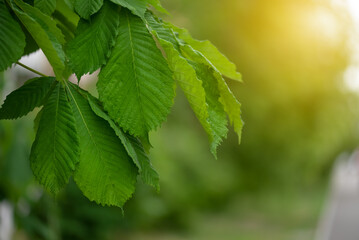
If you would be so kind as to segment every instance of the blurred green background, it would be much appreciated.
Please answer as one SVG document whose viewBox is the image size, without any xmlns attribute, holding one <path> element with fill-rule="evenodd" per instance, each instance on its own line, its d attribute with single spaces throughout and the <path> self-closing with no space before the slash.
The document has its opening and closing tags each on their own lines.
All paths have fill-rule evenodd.
<svg viewBox="0 0 359 240">
<path fill-rule="evenodd" d="M 248 240 L 271 239 L 313 239 L 318 220 L 328 191 L 328 184 L 332 166 L 339 153 L 352 151 L 358 144 L 358 94 L 343 83 L 344 72 L 351 64 L 350 32 L 353 26 L 345 9 L 331 6 L 330 1 L 310 0 L 195 0 L 162 0 L 163 4 L 172 15 L 163 17 L 179 26 L 187 28 L 197 39 L 209 39 L 236 64 L 244 79 L 244 83 L 227 81 L 242 104 L 244 127 L 241 146 L 232 131 L 220 148 L 217 161 L 211 156 L 206 136 L 182 94 L 178 91 L 174 108 L 166 123 L 156 132 L 151 134 L 152 145 L 151 158 L 161 177 L 161 192 L 157 193 L 140 183 L 134 197 L 126 204 L 124 216 L 119 209 L 98 206 L 86 200 L 72 182 L 56 200 L 47 195 L 34 181 L 29 167 L 28 156 L 34 136 L 32 121 L 36 113 L 20 120 L 0 122 L 0 201 L 9 201 L 13 207 L 16 228 L 14 239 L 144 239 L 224 239 Z M 28 76 L 17 76 L 7 73 L 0 77 L 1 100 L 11 90 L 19 87 Z"/>
</svg>

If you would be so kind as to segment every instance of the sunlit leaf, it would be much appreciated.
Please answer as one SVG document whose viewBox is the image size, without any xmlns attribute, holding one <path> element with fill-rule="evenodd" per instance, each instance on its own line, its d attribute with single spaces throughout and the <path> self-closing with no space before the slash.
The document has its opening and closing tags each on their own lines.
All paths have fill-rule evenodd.
<svg viewBox="0 0 359 240">
<path fill-rule="evenodd" d="M 167 14 L 169 14 L 167 10 L 163 8 L 160 2 L 160 0 L 148 0 L 148 3 L 152 5 L 157 11 Z"/>
<path fill-rule="evenodd" d="M 209 60 L 199 52 L 194 49 L 188 45 L 185 45 L 180 48 L 188 55 L 186 56 L 190 58 L 196 62 L 204 64 L 208 66 L 213 75 L 217 80 L 219 92 L 220 95 L 219 100 L 222 104 L 229 118 L 231 123 L 234 127 L 234 129 L 238 136 L 239 144 L 241 140 L 241 134 L 243 125 L 243 121 L 241 119 L 241 105 L 231 91 L 223 78 L 221 74 Z"/>
<path fill-rule="evenodd" d="M 227 133 L 227 120 L 222 105 L 218 102 L 219 94 L 217 88 L 217 82 L 210 73 L 209 75 L 206 66 L 201 65 L 194 62 L 190 62 L 181 55 L 180 51 L 180 47 L 173 32 L 168 28 L 164 27 L 161 23 L 155 20 L 150 13 L 146 13 L 146 19 L 148 24 L 155 34 L 166 53 L 167 59 L 171 68 L 174 73 L 174 77 L 184 92 L 194 112 L 208 135 L 211 146 L 211 151 L 216 157 L 216 150 L 218 146 Z"/>
<path fill-rule="evenodd" d="M 241 74 L 236 71 L 236 66 L 231 62 L 208 40 L 202 41 L 197 40 L 192 37 L 186 29 L 176 27 L 172 25 L 170 26 L 178 33 L 178 37 L 184 41 L 196 50 L 200 52 L 217 68 L 219 72 L 225 76 L 235 80 L 242 81 Z"/>
</svg>

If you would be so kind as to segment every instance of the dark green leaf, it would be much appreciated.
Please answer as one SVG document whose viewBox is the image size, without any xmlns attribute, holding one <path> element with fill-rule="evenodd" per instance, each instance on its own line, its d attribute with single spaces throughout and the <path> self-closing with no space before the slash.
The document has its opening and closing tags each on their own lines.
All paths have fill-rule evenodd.
<svg viewBox="0 0 359 240">
<path fill-rule="evenodd" d="M 19 24 L 13 19 L 8 10 L 4 0 L 0 0 L 0 72 L 6 69 L 11 66 L 11 64 L 15 62 L 20 59 L 23 53 L 26 44 L 25 40 L 25 36 Z"/>
<path fill-rule="evenodd" d="M 65 41 L 63 35 L 56 25 L 55 21 L 47 15 L 42 13 L 40 10 L 33 7 L 19 0 L 14 0 L 12 3 L 12 7 L 18 17 L 30 33 L 38 45 L 43 51 L 47 58 L 51 64 L 57 77 L 61 80 L 65 67 L 65 55 L 62 48 L 62 45 Z M 17 7 L 13 2 L 15 2 L 20 8 Z"/>
<path fill-rule="evenodd" d="M 32 147 L 30 157 L 31 167 L 36 178 L 47 190 L 56 195 L 67 183 L 73 173 L 79 160 L 79 141 L 75 124 L 73 113 L 64 88 L 62 85 L 58 84 L 47 101 L 41 113 L 41 117 L 35 141 Z"/>
<path fill-rule="evenodd" d="M 6 98 L 5 101 L 0 110 L 0 119 L 15 119 L 23 116 L 27 114 L 35 108 L 40 106 L 44 104 L 44 101 L 56 83 L 55 78 L 47 77 L 42 77 L 40 78 L 35 78 L 27 81 L 23 86 L 9 94 Z"/>
<path fill-rule="evenodd" d="M 140 141 L 134 137 L 123 132 L 121 128 L 108 116 L 100 106 L 99 101 L 95 98 L 89 95 L 88 98 L 91 107 L 94 112 L 100 117 L 106 120 L 110 125 L 120 139 L 126 150 L 128 154 L 132 159 L 138 168 L 143 182 L 149 185 L 154 187 L 159 192 L 159 178 L 158 173 L 154 170 L 148 157 L 144 150 L 142 145 Z"/>
<path fill-rule="evenodd" d="M 155 42 L 142 20 L 125 9 L 121 9 L 121 14 L 119 32 L 117 41 L 107 64 L 102 69 L 99 75 L 99 80 L 97 84 L 100 98 L 104 105 L 105 109 L 109 114 L 125 131 L 129 131 L 131 135 L 140 136 L 145 136 L 149 131 L 154 129 L 160 125 L 166 118 L 173 103 L 174 93 L 174 83 L 171 72 L 166 61 L 157 47 Z"/>
<path fill-rule="evenodd" d="M 135 189 L 137 170 L 131 159 L 128 155 L 120 140 L 110 126 L 108 122 L 96 115 L 92 110 L 86 98 L 72 85 L 67 87 L 74 114 L 80 140 L 80 151 L 81 149 L 80 162 L 74 176 L 75 181 L 85 196 L 91 200 L 103 205 L 112 205 L 120 207 L 130 198 Z"/>
<path fill-rule="evenodd" d="M 103 4 L 103 0 L 75 0 L 74 3 L 74 7 L 76 11 L 81 17 L 85 19 L 89 19 L 90 16 L 95 13 L 101 8 Z"/>
<path fill-rule="evenodd" d="M 108 57 L 111 49 L 115 43 L 116 37 L 118 31 L 119 17 L 119 7 L 110 2 L 105 2 L 103 8 L 95 15 L 91 17 L 90 21 L 80 20 L 76 34 L 74 39 L 67 44 L 67 54 L 69 59 L 69 63 L 79 79 L 84 73 L 92 73 L 106 63 Z"/>
</svg>

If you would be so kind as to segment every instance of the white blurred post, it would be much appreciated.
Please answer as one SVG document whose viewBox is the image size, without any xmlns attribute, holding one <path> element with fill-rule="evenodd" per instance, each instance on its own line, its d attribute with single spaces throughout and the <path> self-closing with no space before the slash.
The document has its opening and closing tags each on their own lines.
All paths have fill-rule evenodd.
<svg viewBox="0 0 359 240">
<path fill-rule="evenodd" d="M 13 207 L 8 201 L 4 200 L 5 201 L 0 202 L 0 240 L 11 240 L 14 233 L 14 226 L 13 211 Z"/>
</svg>

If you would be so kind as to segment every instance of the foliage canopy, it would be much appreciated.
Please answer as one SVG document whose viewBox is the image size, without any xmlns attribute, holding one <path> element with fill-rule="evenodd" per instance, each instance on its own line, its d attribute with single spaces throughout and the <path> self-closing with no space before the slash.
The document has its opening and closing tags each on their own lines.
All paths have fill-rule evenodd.
<svg viewBox="0 0 359 240">
<path fill-rule="evenodd" d="M 199 121 L 208 135 L 212 152 L 216 157 L 216 149 L 227 134 L 228 117 L 240 139 L 242 126 L 240 115 L 240 105 L 228 87 L 223 76 L 241 81 L 241 77 L 234 65 L 208 41 L 199 41 L 192 38 L 188 32 L 161 20 L 152 10 L 167 13 L 158 0 L 54 0 L 44 1 L 0 0 L 0 71 L 4 71 L 23 56 L 40 49 L 44 52 L 54 71 L 55 77 L 44 76 L 29 80 L 21 87 L 8 95 L 0 111 L 0 119 L 14 119 L 24 116 L 36 107 L 42 107 L 35 120 L 36 138 L 30 154 L 31 167 L 36 178 L 49 192 L 56 194 L 65 186 L 72 176 L 85 196 L 98 204 L 122 207 L 134 192 L 137 175 L 146 183 L 159 190 L 159 176 L 152 166 L 147 154 L 149 145 L 148 134 L 157 128 L 166 120 L 174 101 L 176 84 L 181 87 Z M 97 85 L 98 99 L 76 85 L 68 81 L 70 74 L 75 73 L 79 82 L 82 75 L 96 71 L 101 68 Z"/>
</svg>

